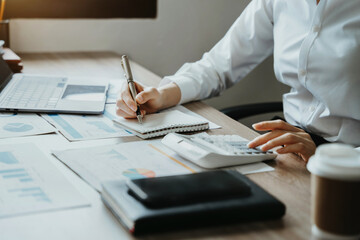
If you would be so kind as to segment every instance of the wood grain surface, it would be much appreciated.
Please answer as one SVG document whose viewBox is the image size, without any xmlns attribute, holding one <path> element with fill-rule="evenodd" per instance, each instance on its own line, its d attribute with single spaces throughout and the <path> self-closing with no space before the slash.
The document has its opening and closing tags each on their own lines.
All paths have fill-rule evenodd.
<svg viewBox="0 0 360 240">
<path fill-rule="evenodd" d="M 279 155 L 276 160 L 267 162 L 271 166 L 275 168 L 274 172 L 261 173 L 248 175 L 248 177 L 265 189 L 284 203 L 287 206 L 286 215 L 280 220 L 237 224 L 237 225 L 226 226 L 161 234 L 147 237 L 147 239 L 216 239 L 279 240 L 292 240 L 311 239 L 310 222 L 310 175 L 306 168 L 306 164 L 293 154 Z M 30 54 L 20 54 L 23 60 L 25 73 L 67 75 L 84 77 L 85 76 L 103 78 L 119 78 L 124 76 L 120 66 L 120 55 L 108 52 L 101 52 L 99 53 L 52 53 Z M 184 105 L 189 109 L 222 126 L 222 128 L 208 131 L 209 134 L 237 134 L 249 139 L 255 138 L 257 133 L 238 122 L 233 120 L 215 109 L 201 102 L 195 102 Z M 132 62 L 132 66 L 135 79 L 147 85 L 157 86 L 161 78 L 136 63 Z"/>
</svg>

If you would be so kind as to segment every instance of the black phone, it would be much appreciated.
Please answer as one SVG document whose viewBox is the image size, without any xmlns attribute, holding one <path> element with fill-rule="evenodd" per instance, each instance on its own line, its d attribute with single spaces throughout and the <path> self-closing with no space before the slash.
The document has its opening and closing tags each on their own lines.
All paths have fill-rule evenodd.
<svg viewBox="0 0 360 240">
<path fill-rule="evenodd" d="M 249 196 L 251 193 L 251 189 L 249 185 L 237 177 L 238 172 L 230 170 L 225 170 L 221 171 L 214 171 L 191 174 L 152 178 L 131 180 L 126 183 L 129 189 L 129 194 L 136 198 L 146 206 L 152 208 L 158 208 L 184 205 L 189 204 L 202 203 L 211 201 L 222 200 L 236 197 L 236 198 Z"/>
</svg>

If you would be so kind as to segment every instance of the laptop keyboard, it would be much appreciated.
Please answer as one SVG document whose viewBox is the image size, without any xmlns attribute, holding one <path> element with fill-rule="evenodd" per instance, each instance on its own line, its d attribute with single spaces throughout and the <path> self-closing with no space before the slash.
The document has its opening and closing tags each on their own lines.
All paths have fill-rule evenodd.
<svg viewBox="0 0 360 240">
<path fill-rule="evenodd" d="M 54 77 L 23 76 L 21 80 L 17 81 L 17 83 L 12 85 L 10 89 L 0 103 L 1 106 L 6 106 L 6 108 L 39 108 L 54 109 L 61 96 L 64 87 L 67 80 L 66 78 Z"/>
</svg>

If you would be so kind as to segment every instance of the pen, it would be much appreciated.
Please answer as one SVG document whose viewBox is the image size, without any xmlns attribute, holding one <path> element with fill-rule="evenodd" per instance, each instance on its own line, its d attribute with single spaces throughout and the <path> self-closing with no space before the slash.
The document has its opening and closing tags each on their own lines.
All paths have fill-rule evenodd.
<svg viewBox="0 0 360 240">
<path fill-rule="evenodd" d="M 129 61 L 127 56 L 125 55 L 123 55 L 121 61 L 121 65 L 123 69 L 125 74 L 124 75 L 127 80 L 132 97 L 136 104 L 136 97 L 137 93 L 133 79 Z M 137 108 L 136 112 L 137 118 L 139 123 L 142 124 L 142 117 L 139 105 L 137 103 Z"/>
</svg>

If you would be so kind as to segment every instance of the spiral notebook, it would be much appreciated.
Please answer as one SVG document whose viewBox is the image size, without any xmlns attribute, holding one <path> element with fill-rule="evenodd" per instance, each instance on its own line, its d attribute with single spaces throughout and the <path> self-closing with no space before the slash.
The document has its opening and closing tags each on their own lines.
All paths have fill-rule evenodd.
<svg viewBox="0 0 360 240">
<path fill-rule="evenodd" d="M 142 124 L 139 124 L 137 119 L 129 119 L 119 118 L 114 121 L 132 132 L 136 135 L 144 139 L 165 135 L 168 133 L 179 132 L 187 132 L 205 130 L 209 129 L 209 122 L 204 120 L 181 112 L 177 110 L 172 110 L 174 111 L 169 111 L 160 113 L 145 115 L 144 119 Z"/>
</svg>

